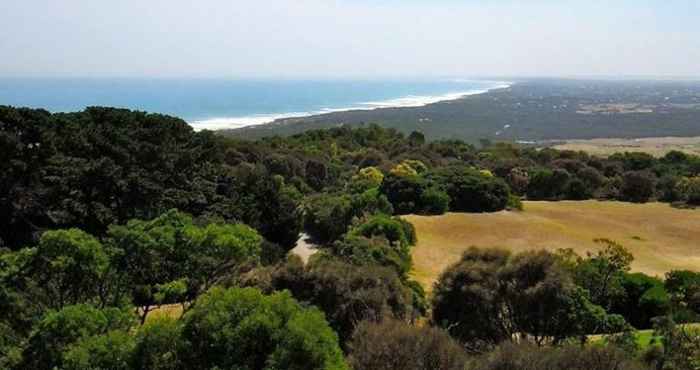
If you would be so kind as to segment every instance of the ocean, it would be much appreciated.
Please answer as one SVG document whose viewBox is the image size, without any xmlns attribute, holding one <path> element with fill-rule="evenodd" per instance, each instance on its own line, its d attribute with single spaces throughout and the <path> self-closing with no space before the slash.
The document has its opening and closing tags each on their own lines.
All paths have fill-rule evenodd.
<svg viewBox="0 0 700 370">
<path fill-rule="evenodd" d="M 0 82 L 0 105 L 20 106 L 46 109 L 52 112 L 66 112 L 79 111 L 89 106 L 112 106 L 165 114 L 181 117 L 196 129 L 217 129 L 234 128 L 270 122 L 279 118 L 304 116 L 344 110 L 420 106 L 439 101 L 455 99 L 465 95 L 482 93 L 490 89 L 507 86 L 508 82 L 496 81 L 454 79 L 430 81 L 401 81 L 397 80 L 347 81 L 237 80 L 211 79 L 76 79 L 2 78 Z"/>
</svg>

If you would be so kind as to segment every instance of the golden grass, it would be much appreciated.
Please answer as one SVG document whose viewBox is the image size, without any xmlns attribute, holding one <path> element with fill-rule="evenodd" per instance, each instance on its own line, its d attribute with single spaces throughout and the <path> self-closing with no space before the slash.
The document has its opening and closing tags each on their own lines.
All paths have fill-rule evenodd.
<svg viewBox="0 0 700 370">
<path fill-rule="evenodd" d="M 700 270 L 700 210 L 677 209 L 661 203 L 638 204 L 604 201 L 566 201 L 558 202 L 526 201 L 524 212 L 501 212 L 486 214 L 474 214 L 452 213 L 440 216 L 405 216 L 417 229 L 418 242 L 412 251 L 414 267 L 411 275 L 428 290 L 443 270 L 458 260 L 464 250 L 471 246 L 488 247 L 503 247 L 515 252 L 537 249 L 555 250 L 561 248 L 571 248 L 581 255 L 599 248 L 592 240 L 596 238 L 608 238 L 621 243 L 633 253 L 635 259 L 632 265 L 633 270 L 661 277 L 667 272 L 674 269 Z"/>
<path fill-rule="evenodd" d="M 555 149 L 566 150 L 585 151 L 593 155 L 608 156 L 615 153 L 626 152 L 644 152 L 655 156 L 660 157 L 672 150 L 676 150 L 696 155 L 700 155 L 700 137 L 654 137 L 650 138 L 630 139 L 605 138 L 585 140 L 569 140 L 564 144 L 554 146 Z"/>
<path fill-rule="evenodd" d="M 151 309 L 147 315 L 146 320 L 148 321 L 159 318 L 166 317 L 177 319 L 181 317 L 183 312 L 183 308 L 181 304 L 177 303 L 178 304 L 171 304 L 161 305 Z"/>
</svg>

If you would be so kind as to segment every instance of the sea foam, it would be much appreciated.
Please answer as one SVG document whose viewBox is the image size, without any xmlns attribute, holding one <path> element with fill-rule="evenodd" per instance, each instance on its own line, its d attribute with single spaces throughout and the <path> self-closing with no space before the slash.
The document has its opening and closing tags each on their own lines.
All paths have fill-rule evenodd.
<svg viewBox="0 0 700 370">
<path fill-rule="evenodd" d="M 340 108 L 325 108 L 312 112 L 295 112 L 275 114 L 267 114 L 253 115 L 238 117 L 223 117 L 195 120 L 188 123 L 196 130 L 211 130 L 234 129 L 265 124 L 273 122 L 279 119 L 296 118 L 338 112 L 358 110 L 370 110 L 388 108 L 399 108 L 420 107 L 443 101 L 447 101 L 456 100 L 466 96 L 485 93 L 491 90 L 511 87 L 511 83 L 507 82 L 499 82 L 490 88 L 453 92 L 441 95 L 423 96 L 412 95 L 388 100 L 363 102 L 353 106 Z"/>
</svg>

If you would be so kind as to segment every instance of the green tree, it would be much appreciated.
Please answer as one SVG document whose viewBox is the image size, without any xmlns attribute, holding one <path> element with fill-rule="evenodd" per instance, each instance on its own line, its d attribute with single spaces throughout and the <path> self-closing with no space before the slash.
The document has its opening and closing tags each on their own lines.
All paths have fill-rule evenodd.
<svg viewBox="0 0 700 370">
<path fill-rule="evenodd" d="M 121 273 L 122 289 L 130 289 L 133 302 L 141 308 L 142 324 L 150 309 L 156 304 L 193 301 L 200 294 L 229 274 L 238 266 L 252 259 L 257 259 L 260 253 L 261 238 L 254 230 L 242 224 L 211 224 L 201 227 L 194 225 L 190 216 L 172 210 L 151 221 L 133 220 L 126 225 L 114 225 L 108 231 L 109 241 L 114 253 L 113 262 L 114 268 Z"/>
<path fill-rule="evenodd" d="M 129 341 L 122 334 L 113 334 L 102 339 L 98 339 L 101 335 L 118 331 L 126 331 L 134 324 L 133 310 L 122 310 L 115 308 L 98 309 L 88 305 L 75 305 L 65 307 L 58 311 L 49 311 L 36 326 L 29 337 L 22 353 L 22 361 L 18 368 L 29 369 L 43 369 L 64 368 L 70 364 L 79 364 L 83 361 L 90 361 L 90 355 L 95 359 L 102 357 L 106 362 L 112 354 L 107 353 L 111 350 L 115 350 L 114 356 L 124 354 L 130 346 Z M 100 353 L 90 353 L 93 349 Z"/>
<path fill-rule="evenodd" d="M 585 291 L 576 286 L 561 264 L 558 257 L 545 251 L 527 252 L 513 256 L 507 251 L 495 249 L 487 250 L 472 248 L 465 252 L 460 261 L 446 270 L 436 282 L 433 292 L 433 322 L 447 330 L 472 350 L 484 350 L 505 341 L 513 340 L 518 336 L 533 340 L 536 344 L 560 343 L 567 338 L 581 338 L 592 332 L 615 332 L 622 329 L 624 322 L 616 317 L 608 317 L 603 309 L 590 303 Z"/>
<path fill-rule="evenodd" d="M 329 327 L 322 313 L 314 308 L 302 308 L 287 291 L 267 296 L 252 288 L 226 290 L 219 288 L 213 288 L 199 299 L 195 307 L 184 316 L 183 337 L 189 344 L 183 363 L 186 368 L 195 369 L 226 368 L 266 369 L 347 369 L 338 343 L 337 336 Z"/>
</svg>

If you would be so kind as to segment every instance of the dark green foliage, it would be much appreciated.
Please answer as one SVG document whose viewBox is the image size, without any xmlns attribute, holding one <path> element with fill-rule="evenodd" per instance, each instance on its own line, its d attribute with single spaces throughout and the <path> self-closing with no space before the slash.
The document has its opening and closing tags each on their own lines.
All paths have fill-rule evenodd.
<svg viewBox="0 0 700 370">
<path fill-rule="evenodd" d="M 85 349 L 96 346 L 107 346 L 104 340 L 97 340 L 102 335 L 115 331 L 128 329 L 134 322 L 133 314 L 114 308 L 108 308 L 103 310 L 87 305 L 77 305 L 75 306 L 68 306 L 59 311 L 50 311 L 37 325 L 30 336 L 23 352 L 23 362 L 17 367 L 27 369 L 51 369 L 55 367 L 62 368 L 67 365 L 66 360 L 70 363 L 80 362 Z M 122 336 L 110 338 L 121 343 L 115 345 L 123 350 L 124 341 L 129 341 Z"/>
<path fill-rule="evenodd" d="M 408 222 L 398 217 L 392 217 L 380 214 L 372 217 L 362 223 L 352 230 L 352 235 L 357 236 L 362 236 L 366 238 L 381 237 L 385 238 L 391 244 L 399 248 L 408 250 L 408 248 L 416 243 L 416 234 L 414 226 Z"/>
<path fill-rule="evenodd" d="M 180 364 L 180 359 L 184 357 L 187 352 L 187 348 L 181 337 L 181 322 L 167 318 L 160 318 L 151 320 L 141 327 L 138 332 L 135 339 L 136 345 L 133 355 L 135 369 L 170 370 L 178 369 Z"/>
<path fill-rule="evenodd" d="M 624 320 L 608 316 L 603 309 L 590 303 L 585 291 L 576 286 L 555 255 L 545 252 L 528 252 L 514 256 L 502 249 L 481 250 L 472 248 L 465 252 L 460 261 L 446 270 L 435 284 L 433 303 L 433 322 L 447 330 L 472 350 L 484 350 L 505 341 L 514 340 L 516 335 L 530 338 L 538 344 L 559 343 L 569 337 L 581 337 L 593 332 L 615 332 L 624 328 Z"/>
<path fill-rule="evenodd" d="M 640 273 L 628 273 L 623 276 L 622 284 L 625 294 L 614 302 L 612 305 L 611 311 L 621 315 L 634 327 L 640 329 L 646 329 L 651 328 L 653 318 L 666 315 L 670 307 L 670 298 L 666 292 L 663 281 L 659 279 Z"/>
<path fill-rule="evenodd" d="M 214 288 L 200 298 L 195 307 L 184 317 L 183 337 L 188 343 L 187 350 L 183 355 L 183 367 L 190 369 L 231 368 L 250 369 L 347 369 L 338 343 L 337 336 L 329 327 L 322 313 L 314 308 L 303 308 L 286 292 L 264 295 L 252 288 L 226 290 L 218 288 Z"/>
<path fill-rule="evenodd" d="M 539 169 L 529 174 L 529 182 L 527 190 L 527 195 L 529 199 L 536 200 L 557 200 L 562 198 L 567 194 L 569 190 L 570 175 L 565 169 L 556 169 L 552 170 L 548 169 Z"/>
<path fill-rule="evenodd" d="M 318 307 L 324 311 L 332 328 L 339 334 L 341 343 L 345 343 L 350 337 L 357 323 L 363 320 L 380 321 L 387 317 L 408 321 L 424 308 L 414 305 L 413 291 L 404 285 L 397 273 L 390 269 L 371 264 L 359 266 L 345 263 L 332 259 L 321 259 L 304 266 L 297 258 L 291 258 L 288 262 L 279 266 L 258 271 L 252 276 L 248 277 L 247 284 L 254 285 L 270 292 L 274 291 L 289 290 L 296 299 Z"/>
<path fill-rule="evenodd" d="M 440 186 L 445 189 L 450 198 L 450 210 L 456 212 L 492 212 L 505 209 L 510 192 L 508 186 L 503 180 L 466 167 L 456 166 L 436 170 L 432 175 L 432 179 Z"/>
<path fill-rule="evenodd" d="M 439 329 L 424 326 L 420 327 L 412 326 L 402 322 L 392 320 L 388 320 L 379 324 L 367 321 L 360 323 L 353 336 L 349 346 L 349 362 L 355 370 L 464 370 L 467 358 L 466 353 L 457 342 L 452 339 L 446 332 Z"/>
<path fill-rule="evenodd" d="M 643 171 L 630 171 L 624 173 L 622 179 L 622 187 L 620 190 L 620 199 L 627 201 L 641 203 L 648 201 L 654 194 L 655 188 L 655 179 L 651 173 Z"/>
<path fill-rule="evenodd" d="M 617 301 L 623 298 L 625 294 L 625 290 L 623 286 L 625 275 L 629 270 L 633 257 L 623 246 L 613 241 L 606 239 L 598 239 L 594 240 L 604 248 L 596 253 L 590 253 L 584 258 L 579 258 L 575 261 L 570 261 L 574 264 L 573 273 L 575 283 L 589 291 L 593 303 L 600 305 L 608 309 Z"/>
<path fill-rule="evenodd" d="M 327 243 L 339 239 L 342 235 L 346 233 L 354 215 L 352 211 L 350 195 L 340 195 L 318 194 L 307 199 L 305 207 L 304 225 L 307 233 L 320 243 Z"/>
<path fill-rule="evenodd" d="M 445 192 L 435 187 L 433 187 L 426 190 L 421 196 L 420 202 L 422 206 L 422 212 L 426 214 L 433 215 L 437 215 L 444 214 L 449 208 L 450 199 L 449 195 Z"/>
<path fill-rule="evenodd" d="M 425 179 L 417 175 L 409 176 L 401 176 L 394 174 L 390 174 L 385 176 L 380 188 L 380 192 L 385 195 L 393 207 L 396 214 L 403 214 L 418 213 L 422 210 L 421 200 L 424 192 L 428 189 L 429 185 Z"/>
</svg>

